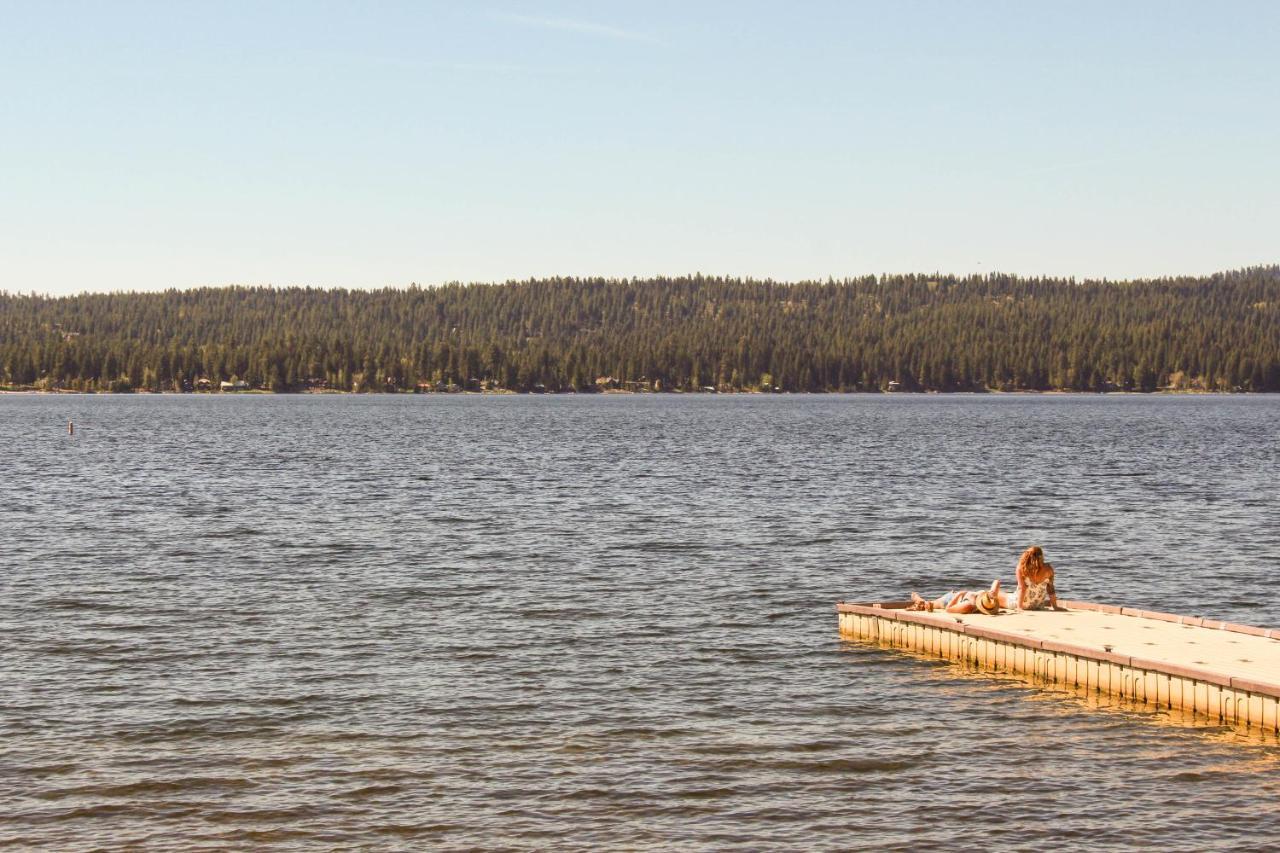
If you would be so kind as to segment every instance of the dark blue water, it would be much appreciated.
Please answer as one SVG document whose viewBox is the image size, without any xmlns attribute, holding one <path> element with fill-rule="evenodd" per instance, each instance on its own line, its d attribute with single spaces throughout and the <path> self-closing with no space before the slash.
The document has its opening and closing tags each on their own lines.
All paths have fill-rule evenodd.
<svg viewBox="0 0 1280 853">
<path fill-rule="evenodd" d="M 1280 842 L 1280 745 L 1255 736 L 1124 706 L 1096 708 L 1086 699 L 839 640 L 832 603 L 1010 579 L 1018 551 L 1042 543 L 1066 595 L 1280 626 L 1279 399 L 1254 397 L 688 397 L 109 397 L 0 395 L 0 843 L 44 848 L 340 847 L 470 849 L 725 849 L 1142 847 L 1161 842 L 1182 849 L 1264 849 Z"/>
</svg>

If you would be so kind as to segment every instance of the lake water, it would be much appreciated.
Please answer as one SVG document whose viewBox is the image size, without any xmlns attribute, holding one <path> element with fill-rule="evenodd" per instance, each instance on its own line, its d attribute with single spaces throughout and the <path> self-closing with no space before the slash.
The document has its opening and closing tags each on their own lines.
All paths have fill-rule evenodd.
<svg viewBox="0 0 1280 853">
<path fill-rule="evenodd" d="M 0 844 L 57 849 L 134 846 L 599 849 L 1043 848 L 1057 846 L 1261 849 L 1280 843 L 1280 747 L 1272 740 L 1124 706 L 1093 708 L 1087 699 L 839 640 L 832 603 L 1009 580 L 1020 549 L 1039 542 L 1058 569 L 1061 594 L 1280 627 L 1280 397 L 896 396 L 321 397 L 0 396 Z"/>
</svg>

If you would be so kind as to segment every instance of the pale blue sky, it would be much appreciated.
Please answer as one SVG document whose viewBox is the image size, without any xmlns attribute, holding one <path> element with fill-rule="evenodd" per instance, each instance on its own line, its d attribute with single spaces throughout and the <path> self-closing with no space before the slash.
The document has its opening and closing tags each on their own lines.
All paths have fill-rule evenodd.
<svg viewBox="0 0 1280 853">
<path fill-rule="evenodd" d="M 0 289 L 59 293 L 233 283 L 362 287 L 564 274 L 621 276 L 701 272 L 790 279 L 910 271 L 986 271 L 1120 277 L 1206 272 L 1280 259 L 1280 4 L 1205 2 L 514 2 L 68 3 L 0 1 Z"/>
</svg>

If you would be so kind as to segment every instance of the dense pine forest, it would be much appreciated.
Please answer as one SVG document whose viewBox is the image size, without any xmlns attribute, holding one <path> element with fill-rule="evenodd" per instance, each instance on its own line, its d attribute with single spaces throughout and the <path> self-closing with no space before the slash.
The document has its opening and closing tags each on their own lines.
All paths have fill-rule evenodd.
<svg viewBox="0 0 1280 853">
<path fill-rule="evenodd" d="M 277 391 L 458 391 L 738 390 L 805 391 L 1161 390 L 1280 391 L 1280 265 L 1199 277 L 1117 282 L 986 276 L 889 276 L 794 284 L 701 276 L 637 280 L 559 279 L 367 291 L 233 287 L 53 297 L 0 293 L 0 384 L 12 389 L 103 391 L 196 391 L 226 387 Z"/>
</svg>

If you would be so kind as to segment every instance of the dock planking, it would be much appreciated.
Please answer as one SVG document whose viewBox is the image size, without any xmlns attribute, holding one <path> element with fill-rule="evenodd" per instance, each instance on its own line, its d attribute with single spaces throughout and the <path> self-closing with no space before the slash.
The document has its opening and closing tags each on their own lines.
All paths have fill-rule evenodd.
<svg viewBox="0 0 1280 853">
<path fill-rule="evenodd" d="M 1062 601 L 1063 611 L 1006 611 L 997 616 L 908 611 L 907 602 L 837 603 L 840 635 L 867 640 L 1055 684 L 1061 684 L 1194 713 L 1229 724 L 1280 734 L 1280 631 L 1204 618 L 1080 601 Z"/>
</svg>

